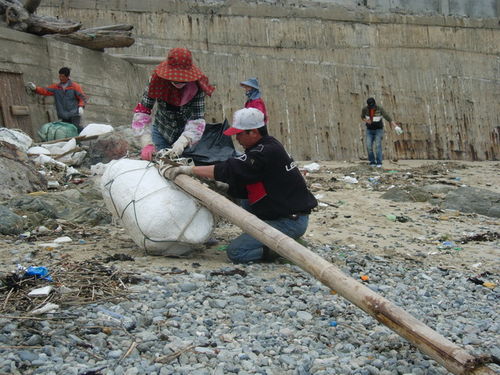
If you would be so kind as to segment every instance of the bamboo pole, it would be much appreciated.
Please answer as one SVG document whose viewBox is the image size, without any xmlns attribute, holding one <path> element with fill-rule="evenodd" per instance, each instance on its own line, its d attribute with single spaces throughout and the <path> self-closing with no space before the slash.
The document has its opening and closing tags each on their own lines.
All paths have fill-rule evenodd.
<svg viewBox="0 0 500 375">
<path fill-rule="evenodd" d="M 182 189 L 199 200 L 211 211 L 225 218 L 278 253 L 291 261 L 318 279 L 324 284 L 391 329 L 414 345 L 453 373 L 461 375 L 477 375 L 496 374 L 493 370 L 483 364 L 484 359 L 472 356 L 464 350 L 424 324 L 390 301 L 374 292 L 363 284 L 348 276 L 335 266 L 289 237 L 277 230 L 239 206 L 205 186 L 198 181 L 186 175 L 178 175 L 173 182 Z"/>
</svg>

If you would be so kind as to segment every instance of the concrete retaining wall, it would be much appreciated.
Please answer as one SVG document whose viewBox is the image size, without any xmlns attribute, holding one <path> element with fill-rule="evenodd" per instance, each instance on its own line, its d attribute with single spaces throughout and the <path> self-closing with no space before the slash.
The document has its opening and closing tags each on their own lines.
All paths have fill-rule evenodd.
<svg viewBox="0 0 500 375">
<path fill-rule="evenodd" d="M 251 76 L 259 76 L 269 110 L 271 132 L 283 141 L 291 153 L 298 159 L 354 159 L 366 157 L 360 111 L 367 97 L 374 96 L 405 129 L 405 135 L 398 137 L 388 131 L 384 140 L 385 158 L 411 158 L 489 160 L 500 158 L 500 112 L 497 107 L 500 90 L 500 31 L 497 20 L 457 18 L 436 15 L 414 16 L 350 10 L 341 3 L 302 7 L 288 6 L 286 1 L 256 4 L 234 1 L 217 2 L 169 1 L 152 0 L 147 2 L 114 0 L 106 1 L 77 0 L 65 1 L 47 0 L 38 12 L 83 21 L 85 27 L 123 23 L 135 25 L 136 44 L 125 50 L 111 50 L 107 52 L 153 57 L 164 57 L 169 48 L 182 45 L 191 49 L 198 65 L 218 87 L 213 96 L 207 100 L 207 121 L 220 121 L 242 106 L 245 97 L 237 82 Z M 134 82 L 121 106 L 113 115 L 119 122 L 129 121 L 130 110 L 138 99 L 146 81 L 140 82 L 143 76 L 125 78 Z M 94 73 L 79 57 L 81 52 L 65 62 L 80 65 L 87 74 L 81 78 L 97 80 L 115 70 L 111 65 L 103 65 Z M 111 98 L 123 89 L 123 85 L 106 80 L 106 88 L 95 85 L 98 95 L 90 102 L 106 100 L 105 90 Z M 52 79 L 60 64 L 53 58 L 50 75 Z M 382 7 L 389 2 L 376 1 L 375 6 Z M 443 4 L 447 1 L 425 1 L 429 4 Z M 366 7 L 374 6 L 374 2 L 366 1 Z M 91 84 L 88 91 L 94 97 Z"/>
</svg>

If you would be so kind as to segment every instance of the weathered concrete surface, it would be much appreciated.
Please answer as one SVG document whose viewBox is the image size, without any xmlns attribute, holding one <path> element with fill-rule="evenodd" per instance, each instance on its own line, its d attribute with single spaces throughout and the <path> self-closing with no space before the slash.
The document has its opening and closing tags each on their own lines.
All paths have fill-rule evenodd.
<svg viewBox="0 0 500 375">
<path fill-rule="evenodd" d="M 0 25 L 0 71 L 21 72 L 25 82 L 32 81 L 41 86 L 46 86 L 58 81 L 58 70 L 63 66 L 68 66 L 72 69 L 71 78 L 82 85 L 83 89 L 90 96 L 90 101 L 84 116 L 84 123 L 96 122 L 117 125 L 130 121 L 131 115 L 131 104 L 138 101 L 138 89 L 143 90 L 149 75 L 149 69 L 135 65 L 101 52 L 92 51 L 84 48 L 12 30 Z M 53 103 L 53 98 L 36 95 L 29 92 L 28 98 L 30 110 L 35 130 L 42 124 L 57 119 Z"/>
<path fill-rule="evenodd" d="M 207 100 L 207 122 L 220 122 L 242 106 L 245 98 L 238 82 L 249 76 L 258 75 L 269 111 L 271 132 L 283 141 L 291 153 L 298 159 L 356 159 L 366 156 L 360 112 L 367 97 L 374 96 L 403 126 L 405 134 L 399 137 L 388 131 L 384 140 L 385 158 L 400 158 L 494 160 L 500 157 L 500 116 L 497 99 L 500 93 L 500 29 L 497 20 L 444 17 L 432 12 L 427 16 L 414 16 L 370 11 L 352 11 L 340 0 L 295 8 L 284 1 L 255 4 L 236 1 L 116 1 L 98 2 L 87 0 L 60 1 L 48 0 L 43 3 L 40 13 L 83 21 L 86 27 L 117 23 L 133 24 L 137 43 L 125 50 L 112 50 L 108 52 L 160 58 L 173 46 L 185 46 L 192 50 L 197 63 L 217 86 L 214 96 Z M 65 62 L 81 69 L 81 78 L 90 81 L 87 90 L 92 96 L 87 112 L 93 117 L 94 100 L 100 115 L 103 101 L 111 100 L 114 122 L 130 122 L 130 110 L 137 101 L 147 80 L 137 77 L 124 96 L 124 83 L 110 82 L 105 76 L 115 73 L 113 64 L 103 64 L 93 73 L 88 63 L 69 58 Z M 377 8 L 382 12 L 385 1 L 366 1 L 366 8 Z M 120 94 L 121 108 L 115 107 L 119 101 L 108 98 Z M 121 75 L 127 80 L 134 79 L 125 73 Z M 436 1 L 426 1 L 430 7 Z M 446 0 L 438 3 L 444 7 Z M 94 85 L 99 79 L 106 80 Z"/>
</svg>

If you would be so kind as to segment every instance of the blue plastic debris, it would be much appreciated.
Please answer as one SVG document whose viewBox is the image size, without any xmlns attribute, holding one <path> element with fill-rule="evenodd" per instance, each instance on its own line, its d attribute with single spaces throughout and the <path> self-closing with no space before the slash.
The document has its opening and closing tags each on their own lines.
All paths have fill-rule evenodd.
<svg viewBox="0 0 500 375">
<path fill-rule="evenodd" d="M 31 266 L 27 268 L 25 272 L 24 277 L 34 276 L 37 278 L 43 279 L 49 281 L 53 281 L 52 277 L 49 274 L 49 270 L 45 267 L 35 267 Z"/>
</svg>

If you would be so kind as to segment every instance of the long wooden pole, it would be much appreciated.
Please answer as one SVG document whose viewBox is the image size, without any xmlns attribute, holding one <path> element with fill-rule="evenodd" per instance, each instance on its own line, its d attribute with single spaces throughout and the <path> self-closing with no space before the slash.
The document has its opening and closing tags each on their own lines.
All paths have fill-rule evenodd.
<svg viewBox="0 0 500 375">
<path fill-rule="evenodd" d="M 402 309 L 354 279 L 346 275 L 338 268 L 321 257 L 219 194 L 213 191 L 196 180 L 186 175 L 178 175 L 173 182 L 185 191 L 196 198 L 212 212 L 225 218 L 284 257 L 290 260 L 345 298 L 416 346 L 419 350 L 428 355 L 448 369 L 452 373 L 461 375 L 472 374 L 496 374 L 490 368 L 485 366 L 481 358 L 474 357 L 412 316 Z"/>
</svg>

